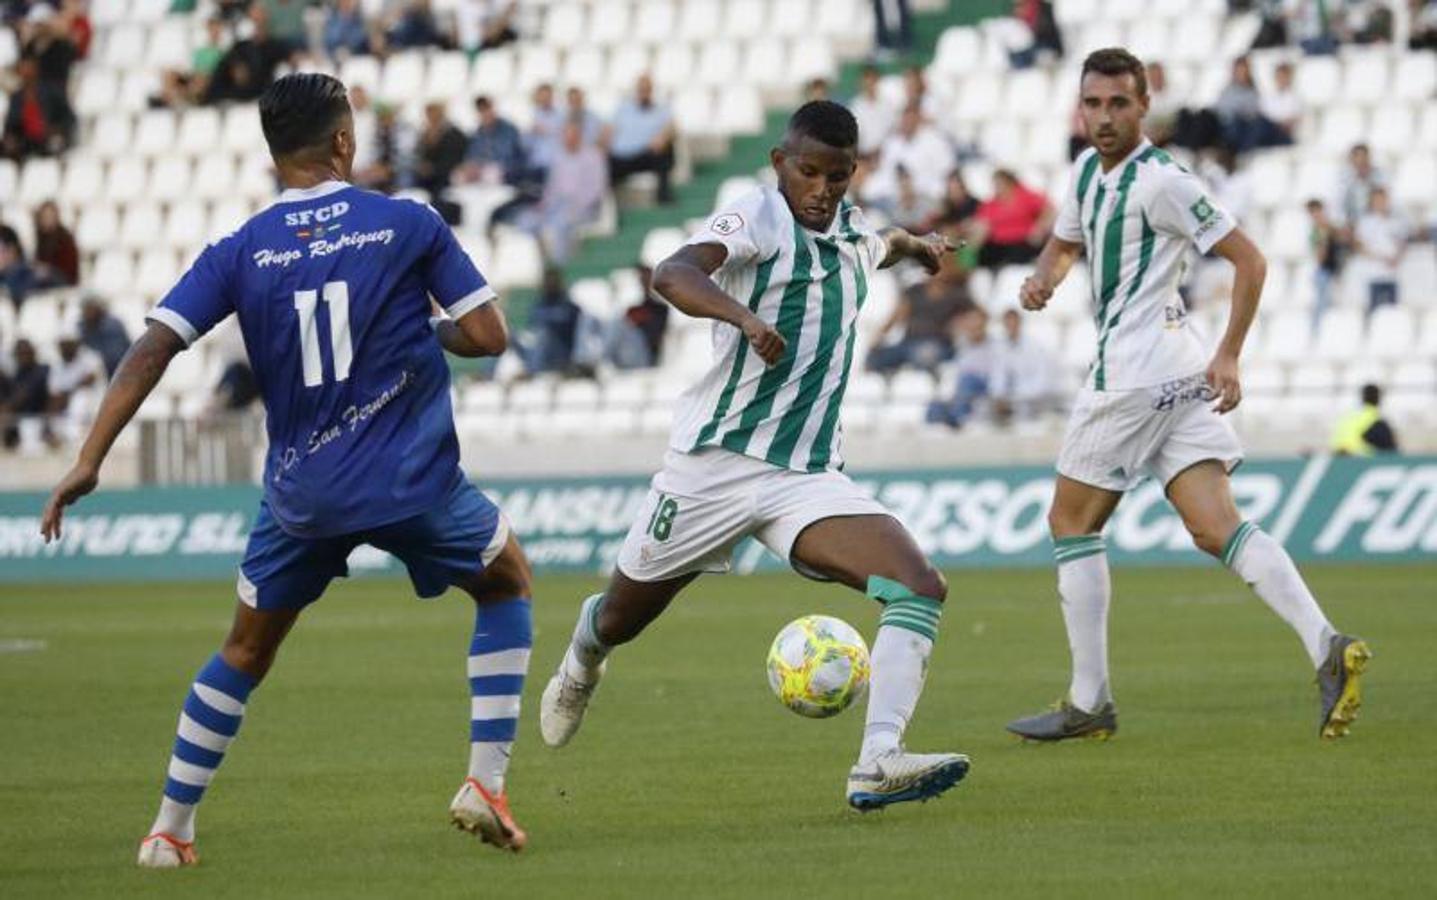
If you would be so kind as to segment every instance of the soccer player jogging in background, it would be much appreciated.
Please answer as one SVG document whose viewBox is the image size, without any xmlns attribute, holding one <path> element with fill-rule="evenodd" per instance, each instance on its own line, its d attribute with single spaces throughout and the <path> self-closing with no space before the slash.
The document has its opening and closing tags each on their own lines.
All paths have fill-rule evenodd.
<svg viewBox="0 0 1437 900">
<path fill-rule="evenodd" d="M 847 800 L 854 808 L 869 809 L 938 795 L 964 778 L 970 761 L 960 754 L 908 754 L 900 742 L 920 694 L 947 586 L 900 523 L 840 471 L 838 415 L 854 351 L 856 325 L 874 270 L 911 258 L 933 273 L 950 247 L 939 238 L 919 239 L 896 227 L 873 231 L 857 208 L 843 200 L 856 162 L 857 124 L 845 107 L 820 100 L 802 106 L 791 118 L 782 145 L 769 153 L 779 186 L 757 188 L 737 200 L 656 269 L 652 286 L 664 298 L 689 315 L 715 320 L 716 363 L 681 398 L 664 464 L 624 543 L 607 590 L 584 601 L 569 648 L 543 695 L 540 715 L 543 737 L 552 747 L 566 744 L 577 730 L 612 649 L 635 638 L 701 572 L 727 572 L 734 545 L 753 535 L 805 576 L 842 582 L 884 605 L 873 650 L 868 712 L 861 754 L 847 781 Z"/>
<path fill-rule="evenodd" d="M 201 669 L 183 706 L 158 816 L 139 850 L 140 866 L 171 867 L 193 864 L 195 810 L 239 728 L 251 693 L 266 675 L 284 638 L 304 608 L 320 597 L 333 577 L 346 575 L 346 557 L 359 544 L 372 544 L 401 558 L 420 597 L 440 596 L 451 584 L 471 594 L 478 608 L 467 668 L 472 692 L 469 774 L 450 807 L 453 822 L 496 846 L 518 851 L 527 840 L 509 813 L 504 783 L 531 643 L 530 572 L 524 554 L 498 509 L 471 485 L 460 470 L 444 350 L 466 356 L 497 355 L 507 346 L 506 324 L 489 287 L 438 215 L 427 206 L 359 190 L 348 184 L 355 148 L 352 116 L 344 85 L 325 74 L 300 74 L 277 80 L 260 100 L 261 124 L 285 192 L 237 231 L 209 246 L 149 317 L 151 323 L 120 364 L 76 464 L 55 490 L 43 512 L 42 531 L 47 541 L 60 537 L 63 508 L 94 489 L 111 444 L 158 382 L 173 357 L 233 312 L 237 317 L 267 413 L 268 446 L 263 498 L 239 571 L 234 624 L 221 649 Z M 448 316 L 429 316 L 435 300 Z"/>
<path fill-rule="evenodd" d="M 1124 49 L 1094 51 L 1083 64 L 1079 105 L 1094 146 L 1075 159 L 1070 186 L 1051 237 L 1020 292 L 1023 307 L 1040 311 L 1086 247 L 1098 330 L 1097 357 L 1072 413 L 1057 464 L 1058 476 L 1049 519 L 1058 567 L 1058 585 L 1074 666 L 1069 693 L 1053 711 L 1009 723 L 1008 730 L 1033 740 L 1109 735 L 1118 728 L 1107 666 L 1107 618 L 1111 589 L 1102 529 L 1124 494 L 1149 475 L 1160 480 L 1197 546 L 1225 563 L 1297 632 L 1317 673 L 1321 700 L 1320 737 L 1344 736 L 1359 707 L 1359 677 L 1371 654 L 1363 641 L 1337 632 L 1324 615 L 1283 546 L 1252 523 L 1241 519 L 1232 498 L 1228 475 L 1242 460 L 1242 448 L 1225 415 L 1240 403 L 1239 356 L 1256 313 L 1266 269 L 1263 255 L 1198 180 L 1143 137 L 1140 125 L 1149 105 L 1143 64 Z M 1188 325 L 1177 287 L 1188 246 L 1226 258 L 1235 266 L 1232 307 L 1224 336 L 1211 359 Z"/>
</svg>

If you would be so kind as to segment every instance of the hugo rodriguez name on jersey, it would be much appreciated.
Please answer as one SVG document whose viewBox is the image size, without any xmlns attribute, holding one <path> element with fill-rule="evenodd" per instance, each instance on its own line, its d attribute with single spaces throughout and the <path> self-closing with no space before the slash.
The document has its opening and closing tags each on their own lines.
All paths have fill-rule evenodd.
<svg viewBox="0 0 1437 900">
<path fill-rule="evenodd" d="M 169 326 L 189 344 L 234 312 L 267 413 L 268 450 L 264 480 L 266 503 L 286 531 L 304 537 L 342 534 L 407 518 L 436 503 L 461 475 L 449 395 L 449 375 L 442 351 L 428 324 L 431 294 L 455 319 L 493 298 L 493 292 L 438 215 L 426 205 L 364 191 L 339 181 L 304 190 L 289 190 L 234 233 L 209 246 L 148 318 Z"/>
<path fill-rule="evenodd" d="M 1070 183 L 1053 230 L 1060 240 L 1086 245 L 1098 345 L 1088 385 L 1096 390 L 1126 390 L 1150 387 L 1205 370 L 1208 359 L 1202 342 L 1188 326 L 1185 306 L 1177 291 L 1189 245 L 1204 254 L 1237 226 L 1232 216 L 1215 201 L 1200 179 L 1174 162 L 1168 154 L 1144 139 L 1127 158 L 1104 174 L 1097 151 L 1091 148 L 1074 161 Z"/>
</svg>

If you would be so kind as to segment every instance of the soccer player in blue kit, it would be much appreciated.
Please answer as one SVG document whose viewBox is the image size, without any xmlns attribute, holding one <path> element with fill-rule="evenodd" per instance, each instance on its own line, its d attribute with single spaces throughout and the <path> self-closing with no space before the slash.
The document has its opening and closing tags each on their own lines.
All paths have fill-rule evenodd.
<svg viewBox="0 0 1437 900">
<path fill-rule="evenodd" d="M 472 698 L 470 769 L 449 810 L 454 824 L 498 847 L 518 852 L 528 840 L 509 812 L 504 783 L 531 646 L 530 568 L 501 511 L 467 481 L 460 470 L 444 350 L 463 356 L 497 355 L 507 346 L 507 325 L 490 288 L 439 216 L 430 207 L 357 189 L 348 184 L 356 143 L 345 86 L 325 74 L 297 74 L 278 79 L 259 101 L 263 131 L 285 190 L 274 203 L 230 235 L 209 246 L 149 317 L 149 325 L 119 366 L 74 467 L 55 488 L 42 517 L 46 542 L 60 537 L 63 508 L 95 488 L 106 453 L 177 354 L 232 313 L 236 315 L 267 413 L 268 448 L 263 499 L 239 570 L 235 622 L 220 651 L 200 669 L 182 708 L 158 817 L 139 847 L 140 866 L 168 868 L 194 864 L 194 812 L 241 724 L 250 694 L 270 668 L 280 644 L 304 608 L 320 597 L 333 577 L 346 575 L 346 557 L 360 543 L 386 550 L 403 561 L 419 596 L 434 597 L 455 585 L 472 595 L 478 611 L 467 666 Z M 435 301 L 446 315 L 430 317 Z"/>
</svg>

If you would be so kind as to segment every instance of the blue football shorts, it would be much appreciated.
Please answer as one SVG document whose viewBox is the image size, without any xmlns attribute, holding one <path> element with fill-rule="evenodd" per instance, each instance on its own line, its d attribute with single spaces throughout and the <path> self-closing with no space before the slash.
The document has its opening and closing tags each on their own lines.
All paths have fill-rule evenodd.
<svg viewBox="0 0 1437 900">
<path fill-rule="evenodd" d="M 348 534 L 317 538 L 299 538 L 284 531 L 263 500 L 238 573 L 238 599 L 257 610 L 301 609 L 319 598 L 333 578 L 348 576 L 347 558 L 358 545 L 368 544 L 390 553 L 403 562 L 419 597 L 437 597 L 449 587 L 480 571 L 496 558 L 507 542 L 510 528 L 497 506 L 464 478 L 458 478 L 452 491 L 432 509 L 400 521 Z"/>
</svg>

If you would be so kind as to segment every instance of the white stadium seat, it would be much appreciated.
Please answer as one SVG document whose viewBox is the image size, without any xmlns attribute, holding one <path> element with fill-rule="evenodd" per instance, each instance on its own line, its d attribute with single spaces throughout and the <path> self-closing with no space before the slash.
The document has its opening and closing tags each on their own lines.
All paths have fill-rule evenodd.
<svg viewBox="0 0 1437 900">
<path fill-rule="evenodd" d="M 82 156 L 72 153 L 66 165 L 63 179 L 57 197 L 60 202 L 70 205 L 78 205 L 90 202 L 99 197 L 102 191 L 105 177 L 103 163 L 98 157 Z"/>
<path fill-rule="evenodd" d="M 181 118 L 175 147 L 179 152 L 197 156 L 211 152 L 219 146 L 221 134 L 221 119 L 217 109 L 210 107 L 200 107 L 185 111 Z"/>
<path fill-rule="evenodd" d="M 605 320 L 613 315 L 613 288 L 609 281 L 603 278 L 582 278 L 569 285 L 569 295 L 573 302 L 588 315 L 596 319 Z"/>
<path fill-rule="evenodd" d="M 348 57 L 340 66 L 339 78 L 348 87 L 362 86 L 375 99 L 398 99 L 396 98 L 386 98 L 378 92 L 382 75 L 381 64 L 377 57 L 366 55 Z"/>
<path fill-rule="evenodd" d="M 815 10 L 809 0 L 782 0 L 775 4 L 766 18 L 765 29 L 768 33 L 785 38 L 797 38 L 805 35 L 814 19 Z"/>
<path fill-rule="evenodd" d="M 1331 309 L 1322 318 L 1314 344 L 1310 349 L 1311 358 L 1329 361 L 1340 361 L 1356 357 L 1362 341 L 1364 328 L 1362 314 L 1355 310 L 1347 309 Z"/>
<path fill-rule="evenodd" d="M 976 69 L 982 57 L 982 36 L 976 28 L 969 26 L 954 26 L 945 30 L 940 37 L 935 52 L 933 65 L 942 75 L 950 77 L 961 76 Z"/>
<path fill-rule="evenodd" d="M 106 183 L 106 198 L 114 203 L 126 203 L 137 200 L 144 196 L 148 186 L 148 161 L 138 156 L 121 156 L 111 162 Z"/>
<path fill-rule="evenodd" d="M 167 248 L 150 248 L 141 254 L 135 277 L 135 290 L 148 297 L 161 297 L 171 289 L 179 278 L 180 271 L 175 252 Z"/>
<path fill-rule="evenodd" d="M 1307 56 L 1298 61 L 1294 86 L 1299 96 L 1308 108 L 1324 108 L 1335 100 L 1341 87 L 1342 77 L 1341 66 L 1336 58 L 1328 56 Z"/>
<path fill-rule="evenodd" d="M 600 46 L 584 45 L 571 49 L 565 56 L 562 72 L 562 81 L 567 84 L 588 85 L 600 85 L 605 83 L 605 71 L 606 53 Z"/>
<path fill-rule="evenodd" d="M 1367 136 L 1368 142 L 1375 151 L 1384 154 L 1401 152 L 1411 147 L 1416 137 L 1416 127 L 1417 118 L 1416 110 L 1408 104 L 1397 102 L 1389 102 L 1376 106 L 1373 112 L 1371 126 Z"/>
<path fill-rule="evenodd" d="M 660 90 L 672 91 L 681 87 L 693 76 L 695 69 L 695 59 L 692 47 L 685 43 L 672 43 L 659 48 L 653 66 L 652 77 L 655 84 Z"/>
<path fill-rule="evenodd" d="M 1437 201 L 1437 161 L 1431 153 L 1416 152 L 1407 155 L 1399 167 L 1393 182 L 1393 195 L 1397 203 L 1403 205 L 1418 203 L 1426 204 Z"/>
<path fill-rule="evenodd" d="M 1038 119 L 1045 116 L 1050 100 L 1051 79 L 1045 70 L 1034 67 L 1011 73 L 1008 77 L 1003 103 L 1004 114 L 1011 117 Z"/>
<path fill-rule="evenodd" d="M 127 114 L 119 112 L 108 112 L 100 115 L 96 120 L 89 147 L 92 152 L 105 157 L 117 157 L 128 153 L 130 147 L 132 131 L 131 117 Z"/>
<path fill-rule="evenodd" d="M 249 202 L 241 199 L 231 198 L 217 203 L 211 210 L 207 222 L 206 229 L 207 241 L 217 240 L 233 232 L 246 222 L 251 215 Z"/>
<path fill-rule="evenodd" d="M 135 21 L 146 23 L 158 23 L 171 11 L 173 0 L 132 0 L 130 15 Z"/>
<path fill-rule="evenodd" d="M 114 207 L 108 205 L 90 204 L 83 208 L 76 224 L 75 231 L 76 243 L 88 252 L 104 252 L 107 248 L 118 245 L 119 226 L 118 216 Z"/>
<path fill-rule="evenodd" d="M 23 206 L 32 207 L 57 196 L 61 185 L 61 165 L 58 159 L 45 157 L 33 157 L 26 161 L 20 172 L 18 199 Z"/>
<path fill-rule="evenodd" d="M 1399 99 L 1410 101 L 1429 102 L 1437 90 L 1437 55 L 1430 52 L 1405 53 L 1397 65 L 1393 81 L 1393 94 Z"/>
<path fill-rule="evenodd" d="M 485 95 L 496 97 L 512 90 L 515 55 L 511 48 L 507 46 L 481 53 L 475 63 L 470 76 L 470 89 L 476 95 Z"/>
<path fill-rule="evenodd" d="M 191 251 L 203 245 L 206 241 L 206 211 L 203 203 L 193 198 L 176 203 L 171 207 L 165 223 L 164 241 L 166 245 L 185 251 Z"/>
<path fill-rule="evenodd" d="M 673 38 L 678 19 L 674 3 L 669 0 L 645 0 L 636 9 L 634 19 L 633 39 L 641 44 L 648 45 L 657 45 Z"/>
<path fill-rule="evenodd" d="M 632 32 L 635 26 L 642 26 L 642 21 L 636 22 L 631 18 L 629 6 L 624 3 L 611 3 L 593 6 L 587 32 L 584 42 L 604 47 L 615 47 L 633 40 Z"/>
<path fill-rule="evenodd" d="M 550 5 L 544 19 L 542 42 L 552 47 L 567 48 L 582 43 L 586 36 L 586 11 L 584 6 L 574 2 L 563 2 Z M 596 18 L 602 19 L 604 14 L 601 12 Z M 612 4 L 617 7 L 621 4 Z"/>
<path fill-rule="evenodd" d="M 661 46 L 676 42 L 699 44 L 721 33 L 722 25 L 721 16 L 722 4 L 715 2 L 684 2 L 679 4 L 680 9 L 677 32 L 671 32 L 660 41 Z"/>
<path fill-rule="evenodd" d="M 152 246 L 158 236 L 163 234 L 163 218 L 159 206 L 153 203 L 144 202 L 127 205 L 120 224 L 119 242 L 121 246 L 136 250 L 143 250 Z"/>
<path fill-rule="evenodd" d="M 168 202 L 183 199 L 189 195 L 191 185 L 192 167 L 189 156 L 167 155 L 158 158 L 153 164 L 149 182 L 148 198 L 164 202 Z"/>
<path fill-rule="evenodd" d="M 432 57 L 428 69 L 424 97 L 433 100 L 450 100 L 458 98 L 468 99 L 467 90 L 470 74 L 470 60 L 463 51 L 440 52 Z"/>
<path fill-rule="evenodd" d="M 1134 55 L 1143 60 L 1165 60 L 1170 56 L 1170 43 L 1182 43 L 1185 37 L 1180 26 L 1178 40 L 1173 41 L 1167 22 L 1160 19 L 1146 18 L 1134 22 L 1129 29 L 1125 45 Z"/>
<path fill-rule="evenodd" d="M 1417 336 L 1417 323 L 1409 310 L 1397 305 L 1385 305 L 1372 312 L 1363 355 L 1376 359 L 1396 361 L 1405 358 L 1413 349 Z"/>
<path fill-rule="evenodd" d="M 1342 94 L 1344 101 L 1355 104 L 1376 105 L 1389 96 L 1389 52 L 1386 48 L 1353 50 L 1345 61 L 1342 82 Z"/>
<path fill-rule="evenodd" d="M 683 230 L 678 228 L 657 228 L 648 232 L 643 242 L 640 254 L 640 262 L 652 268 L 679 248 L 685 241 L 687 236 Z"/>
<path fill-rule="evenodd" d="M 614 88 L 627 91 L 632 89 L 639 76 L 649 71 L 652 60 L 652 55 L 648 47 L 636 44 L 620 44 L 611 51 L 608 64 L 607 83 Z"/>
<path fill-rule="evenodd" d="M 721 32 L 725 38 L 736 40 L 750 40 L 774 31 L 768 27 L 769 9 L 765 0 L 729 0 Z"/>
<path fill-rule="evenodd" d="M 695 76 L 699 83 L 708 86 L 717 87 L 726 85 L 734 81 L 740 72 L 742 55 L 739 43 L 735 41 L 714 41 L 704 45 L 701 50 Z M 702 114 L 711 116 L 711 110 L 706 110 Z"/>
<path fill-rule="evenodd" d="M 415 101 L 423 95 L 425 82 L 425 58 L 423 54 L 414 52 L 406 52 L 393 55 L 389 58 L 384 67 L 379 89 L 379 97 L 388 99 L 392 98 L 397 101 Z"/>
<path fill-rule="evenodd" d="M 155 24 L 150 30 L 147 56 L 145 62 L 146 67 L 153 70 L 165 70 L 188 71 L 192 63 L 192 30 L 189 22 L 186 18 L 176 17 Z"/>
<path fill-rule="evenodd" d="M 1205 65 L 1217 58 L 1217 50 L 1220 38 L 1220 20 L 1213 17 L 1196 16 L 1191 18 L 1184 17 L 1177 21 L 1170 45 L 1170 59 L 1176 63 L 1196 63 Z"/>
<path fill-rule="evenodd" d="M 268 152 L 256 105 L 252 104 L 239 104 L 230 107 L 225 113 L 221 143 L 222 147 L 233 153 L 240 154 L 252 151 Z"/>
<path fill-rule="evenodd" d="M 1330 109 L 1323 114 L 1317 140 L 1317 146 L 1335 155 L 1343 153 L 1368 136 L 1366 116 L 1362 109 L 1353 106 L 1343 106 Z"/>
<path fill-rule="evenodd" d="M 127 22 L 107 31 L 109 37 L 105 40 L 103 62 L 112 69 L 125 70 L 139 67 L 143 63 L 146 39 L 146 30 L 142 25 Z"/>
<path fill-rule="evenodd" d="M 544 45 L 530 44 L 520 46 L 518 53 L 513 85 L 509 89 L 515 88 L 526 93 L 542 83 L 552 83 L 557 81 L 560 70 L 559 54 L 555 48 Z"/>
<path fill-rule="evenodd" d="M 128 71 L 123 73 L 114 107 L 118 111 L 134 114 L 139 114 L 150 108 L 150 99 L 160 92 L 161 80 L 157 71 L 142 68 Z"/>
<path fill-rule="evenodd" d="M 77 75 L 77 84 L 73 103 L 76 113 L 82 117 L 93 117 L 108 111 L 114 107 L 120 82 L 114 72 L 94 65 L 81 68 Z"/>
<path fill-rule="evenodd" d="M 721 131 L 726 134 L 737 135 L 746 135 L 757 134 L 763 131 L 765 113 L 761 98 L 757 91 L 751 88 L 736 87 L 729 90 L 721 91 L 717 115 Z"/>
<path fill-rule="evenodd" d="M 196 167 L 193 182 L 193 193 L 196 198 L 204 200 L 218 200 L 228 195 L 233 188 L 236 177 L 235 160 L 230 153 L 223 151 L 214 151 L 201 157 Z"/>
<path fill-rule="evenodd" d="M 837 69 L 837 63 L 830 43 L 824 38 L 806 37 L 795 41 L 791 51 L 789 76 L 791 83 L 805 83 L 817 77 L 832 81 Z"/>
</svg>

